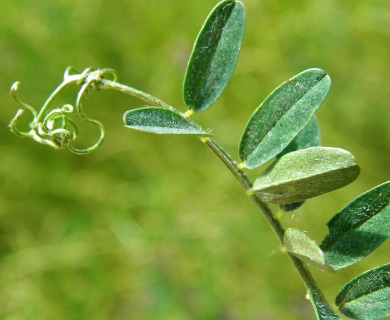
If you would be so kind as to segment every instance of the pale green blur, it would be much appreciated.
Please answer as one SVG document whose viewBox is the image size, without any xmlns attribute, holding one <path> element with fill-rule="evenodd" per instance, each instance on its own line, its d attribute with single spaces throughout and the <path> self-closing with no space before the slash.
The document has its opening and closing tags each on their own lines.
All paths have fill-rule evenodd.
<svg viewBox="0 0 390 320">
<path fill-rule="evenodd" d="M 141 1 L 99 0 L 6 0 L 0 2 L 0 222 L 0 318 L 9 320 L 128 319 L 144 320 L 221 319 L 299 320 L 315 318 L 300 279 L 265 221 L 220 161 L 197 138 L 160 136 L 132 131 L 123 127 L 122 114 L 128 109 L 143 105 L 139 101 L 114 92 L 92 92 L 84 107 L 86 112 L 103 123 L 107 133 L 105 142 L 97 152 L 84 156 L 58 151 L 11 134 L 6 127 L 17 108 L 8 93 L 11 83 L 21 80 L 19 98 L 38 108 L 61 81 L 66 67 L 71 65 L 80 70 L 90 66 L 116 69 L 122 82 L 150 93 L 185 112 L 181 91 L 183 75 L 193 42 L 203 21 L 216 2 L 203 0 L 145 0 Z M 328 98 L 317 113 L 324 145 L 346 149 L 353 153 L 361 167 L 361 176 L 351 186 L 310 200 L 295 212 L 283 216 L 284 225 L 302 229 L 319 243 L 327 233 L 326 224 L 333 214 L 356 196 L 390 178 L 390 93 L 388 81 L 390 66 L 390 6 L 387 0 L 305 1 L 246 0 L 247 27 L 238 64 L 225 92 L 213 107 L 192 118 L 206 128 L 212 128 L 218 141 L 237 159 L 237 145 L 247 119 L 268 93 L 282 82 L 307 68 L 318 67 L 328 72 L 333 80 Z M 389 261 L 389 241 L 359 264 L 333 275 L 314 270 L 314 274 L 332 305 L 335 295 L 345 282 L 364 271 Z M 80 140 L 84 135 L 86 145 L 99 134 L 87 128 L 80 131 Z M 74 103 L 76 91 L 69 90 L 58 103 Z M 250 176 L 256 179 L 258 169 Z"/>
</svg>

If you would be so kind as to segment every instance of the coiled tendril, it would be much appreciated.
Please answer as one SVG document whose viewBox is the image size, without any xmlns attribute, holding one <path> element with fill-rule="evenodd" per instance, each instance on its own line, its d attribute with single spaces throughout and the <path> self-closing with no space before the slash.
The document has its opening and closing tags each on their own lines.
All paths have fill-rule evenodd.
<svg viewBox="0 0 390 320">
<path fill-rule="evenodd" d="M 84 154 L 89 153 L 97 149 L 102 143 L 104 139 L 105 133 L 104 127 L 101 122 L 87 117 L 83 110 L 82 101 L 90 88 L 98 90 L 100 82 L 107 76 L 111 78 L 113 82 L 117 82 L 117 75 L 115 70 L 111 69 L 99 69 L 87 68 L 81 73 L 77 72 L 74 68 L 69 67 L 65 70 L 63 81 L 51 94 L 42 106 L 39 111 L 19 99 L 16 94 L 20 86 L 20 82 L 16 82 L 11 86 L 10 95 L 20 107 L 9 124 L 9 129 L 17 135 L 30 138 L 40 143 L 48 145 L 56 149 L 68 148 L 72 152 L 79 154 Z M 74 147 L 73 142 L 78 138 L 78 128 L 74 121 L 72 121 L 71 116 L 76 116 L 86 122 L 97 126 L 100 134 L 98 139 L 92 146 L 81 149 Z M 59 108 L 50 109 L 55 98 L 66 88 L 71 85 L 81 86 L 76 98 L 75 104 L 66 104 Z M 32 114 L 33 119 L 29 124 L 29 131 L 22 131 L 17 128 L 18 122 L 26 111 Z"/>
</svg>

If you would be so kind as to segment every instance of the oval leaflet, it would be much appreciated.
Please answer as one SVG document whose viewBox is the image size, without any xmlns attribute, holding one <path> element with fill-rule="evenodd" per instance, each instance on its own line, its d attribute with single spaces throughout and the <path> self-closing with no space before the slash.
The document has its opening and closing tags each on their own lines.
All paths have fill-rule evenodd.
<svg viewBox="0 0 390 320">
<path fill-rule="evenodd" d="M 390 236 L 390 182 L 388 181 L 362 194 L 353 200 L 336 214 L 328 223 L 329 234 L 324 239 L 320 246 L 324 252 L 327 263 L 337 270 L 349 266 L 359 261 L 376 249 L 380 245 Z"/>
<path fill-rule="evenodd" d="M 311 147 L 286 154 L 276 161 L 262 173 L 253 185 L 252 192 L 265 202 L 280 204 L 286 204 L 298 202 L 328 192 L 338 189 L 350 183 L 356 179 L 360 171 L 352 154 L 345 150 L 337 148 L 321 147 Z"/>
<path fill-rule="evenodd" d="M 285 82 L 277 88 L 266 98 L 252 115 L 247 124 L 242 135 L 239 147 L 239 154 L 240 158 L 243 162 L 241 166 L 251 169 L 256 168 L 277 155 L 284 150 L 297 135 L 305 128 L 312 118 L 315 112 L 324 100 L 329 90 L 331 82 L 330 78 L 323 70 L 314 68 L 302 72 Z"/>
<path fill-rule="evenodd" d="M 191 110 L 198 112 L 206 109 L 216 101 L 224 89 L 232 74 L 236 64 L 244 32 L 245 24 L 245 10 L 242 1 L 226 0 L 216 5 L 206 20 L 195 42 L 193 50 L 187 66 L 183 87 L 184 100 L 187 107 Z"/>
<path fill-rule="evenodd" d="M 390 263 L 366 272 L 355 278 L 345 285 L 336 296 L 336 304 L 341 312 L 347 316 L 355 319 L 364 320 L 383 319 L 390 316 Z"/>
<path fill-rule="evenodd" d="M 326 265 L 324 255 L 322 251 L 314 241 L 309 238 L 306 234 L 299 230 L 294 228 L 288 228 L 285 232 L 283 239 L 283 243 L 287 251 L 306 263 L 322 270 L 330 272 L 334 272 L 332 268 Z"/>
<path fill-rule="evenodd" d="M 203 129 L 199 126 L 179 113 L 169 109 L 158 107 L 147 107 L 149 106 L 127 111 L 123 116 L 123 118 L 126 127 L 141 131 L 159 134 L 177 134 L 192 135 L 211 136 L 210 132 Z"/>
</svg>

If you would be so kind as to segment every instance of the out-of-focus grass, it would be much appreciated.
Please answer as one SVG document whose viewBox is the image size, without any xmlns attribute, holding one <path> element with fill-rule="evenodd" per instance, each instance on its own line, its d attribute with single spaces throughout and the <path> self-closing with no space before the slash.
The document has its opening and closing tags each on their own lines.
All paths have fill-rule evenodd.
<svg viewBox="0 0 390 320">
<path fill-rule="evenodd" d="M 91 155 L 79 156 L 52 149 L 12 136 L 5 127 L 16 109 L 8 94 L 8 88 L 14 80 L 22 80 L 20 96 L 30 104 L 38 106 L 59 82 L 66 67 L 72 65 L 80 69 L 90 66 L 116 68 L 123 82 L 147 91 L 182 109 L 181 83 L 187 59 L 196 34 L 215 1 L 188 1 L 50 0 L 32 1 L 0 1 L 0 122 L 0 318 L 5 319 L 281 319 L 287 320 L 314 319 L 301 282 L 269 228 L 234 180 L 213 155 L 195 139 L 155 136 L 129 131 L 122 127 L 121 114 L 127 109 L 140 105 L 139 101 L 108 92 L 94 92 L 86 103 L 86 111 L 103 121 L 107 130 L 107 138 L 102 148 Z M 352 198 L 389 178 L 390 124 L 388 72 L 390 68 L 390 7 L 387 1 L 295 1 L 247 0 L 247 30 L 236 71 L 224 94 L 213 108 L 194 118 L 215 131 L 217 140 L 236 157 L 238 140 L 248 117 L 266 95 L 284 80 L 309 67 L 322 67 L 332 76 L 333 84 L 328 98 L 318 113 L 324 145 L 345 148 L 354 153 L 362 168 L 361 177 L 350 186 L 309 201 L 305 206 L 283 219 L 286 225 L 302 228 L 313 238 L 320 242 L 326 233 L 326 221 Z M 367 259 L 334 275 L 313 271 L 331 302 L 342 284 L 364 270 L 389 261 L 388 241 Z"/>
</svg>

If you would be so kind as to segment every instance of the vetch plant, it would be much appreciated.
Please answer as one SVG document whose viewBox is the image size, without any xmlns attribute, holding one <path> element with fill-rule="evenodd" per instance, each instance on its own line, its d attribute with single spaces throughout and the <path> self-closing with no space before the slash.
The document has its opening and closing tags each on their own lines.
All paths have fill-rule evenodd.
<svg viewBox="0 0 390 320">
<path fill-rule="evenodd" d="M 158 98 L 129 86 L 118 83 L 116 70 L 87 68 L 81 74 L 71 67 L 66 70 L 62 82 L 51 94 L 39 110 L 20 100 L 17 95 L 20 83 L 13 83 L 10 94 L 20 107 L 8 127 L 17 135 L 29 138 L 57 149 L 67 149 L 77 154 L 85 154 L 96 150 L 104 141 L 105 129 L 101 122 L 87 116 L 83 108 L 84 98 L 93 90 L 115 90 L 135 97 L 145 102 L 144 106 L 124 112 L 123 121 L 127 128 L 158 134 L 192 135 L 197 137 L 225 164 L 266 219 L 285 249 L 307 288 L 309 296 L 318 319 L 339 319 L 338 315 L 332 310 L 307 266 L 311 266 L 331 273 L 354 264 L 368 255 L 383 243 L 390 236 L 390 181 L 385 182 L 364 193 L 342 208 L 328 223 L 329 232 L 319 246 L 300 230 L 291 228 L 285 230 L 279 219 L 281 214 L 273 212 L 268 204 L 278 204 L 283 212 L 292 211 L 304 204 L 307 199 L 344 187 L 356 179 L 360 170 L 353 155 L 346 150 L 320 146 L 320 132 L 315 113 L 326 97 L 331 84 L 330 76 L 322 69 L 312 68 L 299 73 L 276 88 L 256 109 L 244 129 L 238 148 L 239 161 L 235 161 L 215 140 L 211 131 L 203 128 L 191 119 L 192 114 L 206 110 L 218 99 L 232 75 L 239 53 L 245 26 L 245 10 L 242 1 L 224 0 L 217 4 L 207 18 L 195 42 L 185 75 L 183 89 L 184 100 L 187 110 L 182 112 Z M 366 272 L 347 283 L 336 296 L 336 304 L 340 312 L 353 319 L 382 319 L 390 316 L 390 263 Z M 75 147 L 80 120 L 95 126 L 100 132 L 98 140 L 87 148 Z M 78 86 L 79 90 L 74 103 L 53 108 L 56 98 L 69 86 Z M 255 181 L 251 181 L 245 172 L 262 166 L 273 159 L 272 163 L 264 169 Z M 27 111 L 33 118 L 27 130 L 18 129 L 19 120 Z"/>
</svg>

